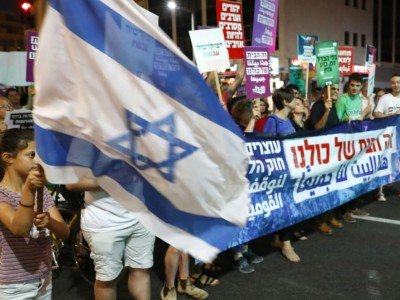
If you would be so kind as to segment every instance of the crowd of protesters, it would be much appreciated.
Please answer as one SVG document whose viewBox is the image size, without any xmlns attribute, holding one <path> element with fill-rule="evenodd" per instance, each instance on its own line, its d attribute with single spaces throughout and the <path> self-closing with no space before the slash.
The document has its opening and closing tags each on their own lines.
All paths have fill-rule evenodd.
<svg viewBox="0 0 400 300">
<path fill-rule="evenodd" d="M 22 108 L 17 89 L 9 89 L 5 97 L 0 97 L 0 127 L 2 139 L 0 145 L 1 166 L 0 199 L 0 299 L 51 299 L 51 266 L 50 231 L 65 239 L 69 236 L 69 228 L 58 211 L 52 198 L 45 187 L 47 182 L 42 168 L 35 163 L 35 146 L 33 132 L 28 130 L 7 129 L 3 119 L 7 111 Z M 391 93 L 387 93 L 382 89 L 376 89 L 375 95 L 367 95 L 365 82 L 360 74 L 351 74 L 346 88 L 340 96 L 339 86 L 334 84 L 319 91 L 319 97 L 311 103 L 301 97 L 299 88 L 292 84 L 274 91 L 272 98 L 274 108 L 270 110 L 266 99 L 251 101 L 247 99 L 233 99 L 233 95 L 243 80 L 243 68 L 241 67 L 232 86 L 223 86 L 223 104 L 244 133 L 255 132 L 279 136 L 331 127 L 343 122 L 373 118 L 386 118 L 400 113 L 400 74 L 394 74 L 391 78 Z M 82 211 L 82 231 L 90 247 L 95 266 L 96 278 L 94 293 L 96 299 L 117 299 L 117 282 L 123 269 L 128 268 L 128 289 L 134 299 L 150 299 L 150 278 L 148 270 L 153 264 L 154 235 L 147 231 L 127 210 L 100 188 L 95 178 L 86 178 L 75 184 L 67 185 L 69 189 L 86 191 L 85 207 Z M 196 299 L 207 299 L 208 293 L 203 287 L 219 285 L 221 281 L 217 277 L 221 267 L 215 264 L 199 264 L 197 272 L 190 274 L 190 257 L 170 245 L 165 256 L 165 282 L 160 293 L 161 299 L 175 300 L 178 294 L 185 294 Z M 316 229 L 326 235 L 332 235 L 335 229 L 344 228 L 344 222 L 356 223 L 355 215 L 365 216 L 369 214 L 360 208 L 360 199 L 356 199 L 312 219 Z M 300 263 L 300 258 L 291 245 L 292 238 L 308 239 L 301 223 L 276 232 L 271 242 L 289 262 Z M 254 264 L 261 263 L 265 259 L 252 251 L 247 242 L 232 249 L 233 263 L 240 273 L 247 274 L 255 271 Z M 35 199 L 35 190 L 44 187 L 43 208 L 37 204 L 41 200 Z M 377 201 L 387 201 L 382 188 L 377 191 Z"/>
</svg>

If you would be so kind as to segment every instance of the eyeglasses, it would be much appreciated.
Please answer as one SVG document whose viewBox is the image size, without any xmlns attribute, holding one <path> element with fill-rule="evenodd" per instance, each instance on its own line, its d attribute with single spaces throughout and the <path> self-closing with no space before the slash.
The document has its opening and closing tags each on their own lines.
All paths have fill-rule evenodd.
<svg viewBox="0 0 400 300">
<path fill-rule="evenodd" d="M 13 106 L 13 105 L 9 103 L 4 103 L 6 104 L 0 104 L 0 108 L 8 108 Z"/>
<path fill-rule="evenodd" d="M 339 90 L 339 89 L 335 87 L 331 87 L 331 91 L 335 91 Z"/>
</svg>

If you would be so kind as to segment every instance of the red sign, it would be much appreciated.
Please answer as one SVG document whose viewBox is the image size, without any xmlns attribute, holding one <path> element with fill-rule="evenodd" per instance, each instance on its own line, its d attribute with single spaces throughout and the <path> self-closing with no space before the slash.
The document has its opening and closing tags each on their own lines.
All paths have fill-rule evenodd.
<svg viewBox="0 0 400 300">
<path fill-rule="evenodd" d="M 352 47 L 345 47 L 340 46 L 338 49 L 339 68 L 339 72 L 341 76 L 349 76 L 353 71 L 354 52 L 354 48 Z"/>
<path fill-rule="evenodd" d="M 369 72 L 367 67 L 362 65 L 353 65 L 353 67 L 352 72 L 362 74 L 368 74 Z"/>
<path fill-rule="evenodd" d="M 223 31 L 227 49 L 228 49 L 230 59 L 243 59 L 244 55 L 245 40 L 244 36 L 244 32 L 242 18 L 242 7 L 241 3 L 234 2 L 228 1 L 217 1 L 216 9 L 217 11 L 217 21 L 218 25 Z"/>
</svg>

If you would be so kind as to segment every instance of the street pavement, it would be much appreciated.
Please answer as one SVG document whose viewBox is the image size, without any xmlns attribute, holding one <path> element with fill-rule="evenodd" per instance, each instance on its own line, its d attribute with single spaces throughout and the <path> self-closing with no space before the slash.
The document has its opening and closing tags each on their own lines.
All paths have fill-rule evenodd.
<svg viewBox="0 0 400 300">
<path fill-rule="evenodd" d="M 314 230 L 311 223 L 305 225 L 309 235 L 306 241 L 294 241 L 295 250 L 301 256 L 301 262 L 296 264 L 288 261 L 275 249 L 270 246 L 271 237 L 267 236 L 252 242 L 250 247 L 265 258 L 263 262 L 255 266 L 256 272 L 246 275 L 240 273 L 232 267 L 230 252 L 222 253 L 218 260 L 223 267 L 220 277 L 221 285 L 205 288 L 209 293 L 209 299 L 235 299 L 256 300 L 260 299 L 285 300 L 311 300 L 316 299 L 331 300 L 393 300 L 400 300 L 400 196 L 400 182 L 384 188 L 387 199 L 386 203 L 375 201 L 375 193 L 371 192 L 363 196 L 364 204 L 363 208 L 372 214 L 366 218 L 358 218 L 355 224 L 345 224 L 344 229 L 336 229 L 333 236 L 325 236 Z M 74 269 L 72 265 L 72 258 L 67 244 L 60 259 L 62 268 L 54 274 L 53 285 L 53 299 L 77 300 L 82 299 L 94 299 L 92 286 L 86 283 Z M 159 299 L 164 277 L 164 269 L 163 260 L 167 245 L 157 239 L 155 250 L 155 266 L 151 269 L 152 291 L 152 299 Z M 117 299 L 130 299 L 125 276 L 119 283 Z M 178 299 L 190 299 L 179 294 Z"/>
</svg>

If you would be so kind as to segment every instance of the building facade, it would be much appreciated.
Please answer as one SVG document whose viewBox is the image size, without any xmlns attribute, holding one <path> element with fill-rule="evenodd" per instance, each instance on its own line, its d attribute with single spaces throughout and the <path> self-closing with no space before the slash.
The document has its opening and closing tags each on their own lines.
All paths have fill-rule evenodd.
<svg viewBox="0 0 400 300">
<path fill-rule="evenodd" d="M 377 59 L 376 86 L 383 87 L 389 87 L 389 76 L 396 71 L 400 65 L 400 39 L 396 39 L 396 34 L 400 32 L 400 0 L 283 0 L 279 0 L 279 23 L 277 35 L 277 49 L 274 55 L 279 57 L 281 69 L 287 73 L 289 60 L 297 58 L 297 34 L 318 35 L 320 41 L 335 40 L 342 46 L 350 46 L 354 48 L 355 64 L 365 65 L 366 45 L 372 45 L 377 47 Z M 190 28 L 190 15 L 186 11 L 191 10 L 195 16 L 195 23 L 196 29 L 199 25 L 216 26 L 216 0 L 176 0 L 177 4 L 188 9 L 176 13 L 178 37 L 177 44 L 186 55 L 191 59 L 192 51 L 188 32 Z M 166 6 L 167 1 L 148 0 L 149 10 L 160 16 L 160 26 L 172 37 L 171 13 Z M 255 0 L 237 1 L 243 4 L 243 19 L 246 41 L 247 45 L 251 45 L 251 39 Z"/>
<path fill-rule="evenodd" d="M 26 43 L 25 38 L 24 27 L 21 23 L 20 19 L 17 18 L 14 14 L 6 12 L 0 12 L 0 51 L 22 51 L 26 49 Z"/>
</svg>

